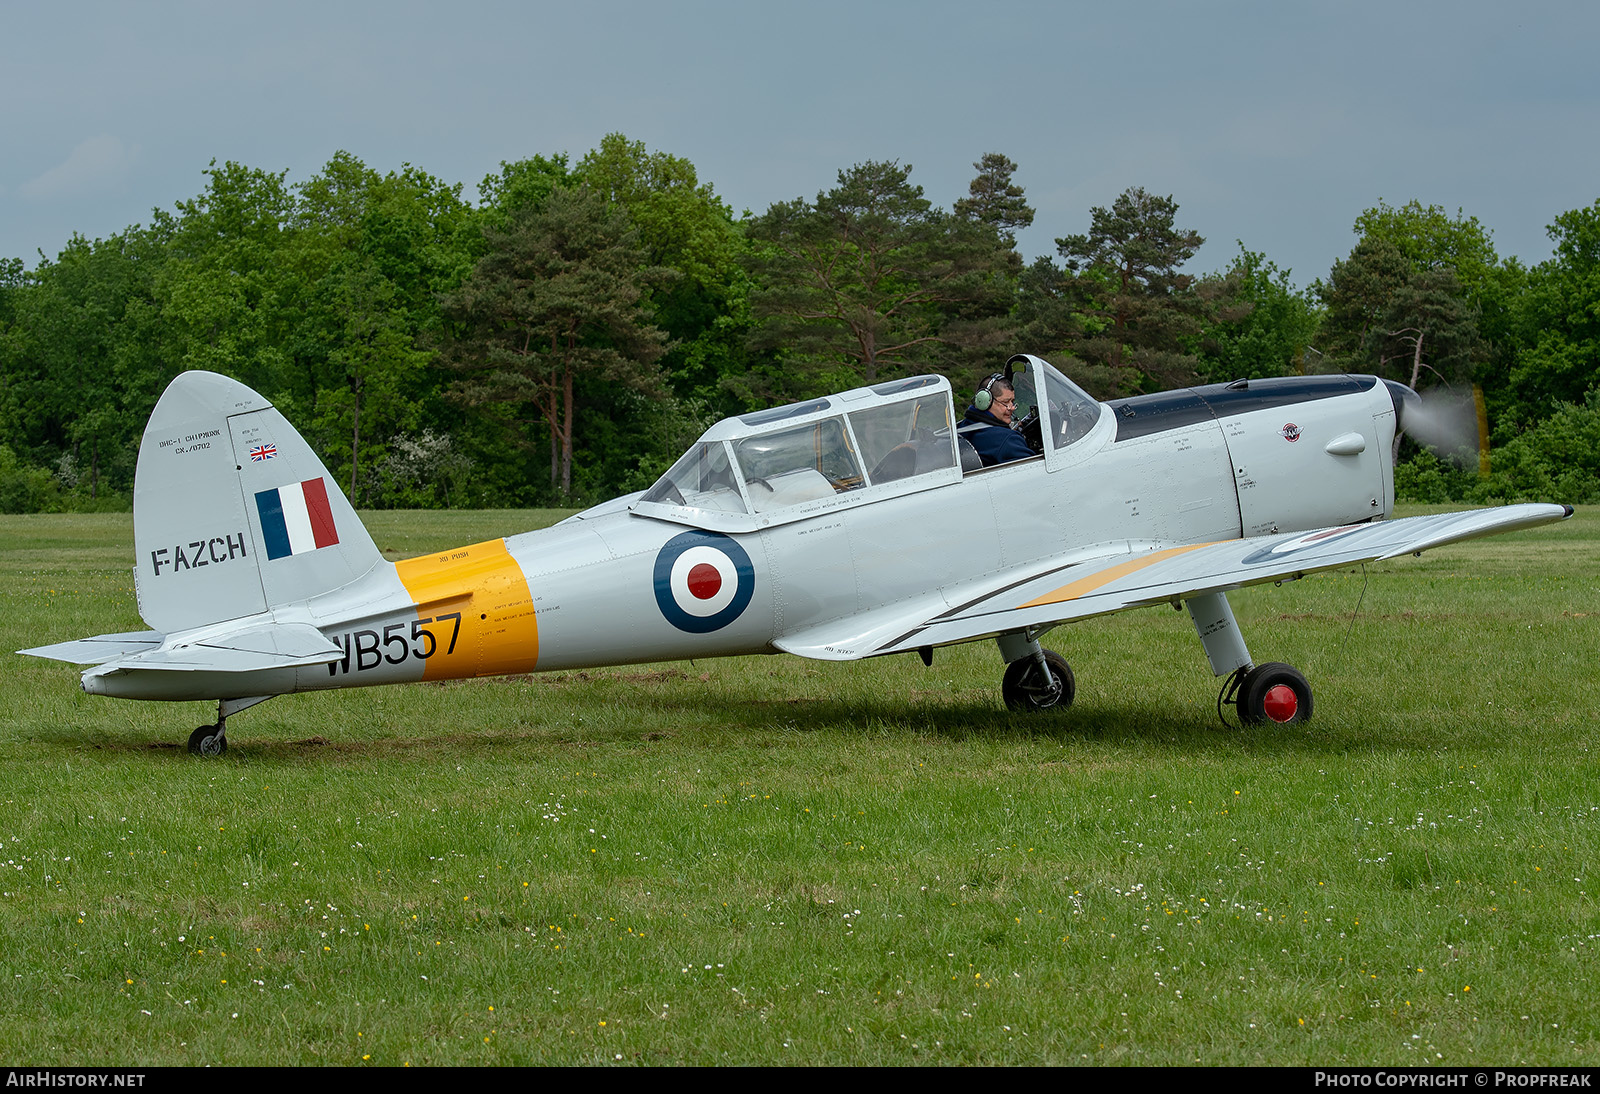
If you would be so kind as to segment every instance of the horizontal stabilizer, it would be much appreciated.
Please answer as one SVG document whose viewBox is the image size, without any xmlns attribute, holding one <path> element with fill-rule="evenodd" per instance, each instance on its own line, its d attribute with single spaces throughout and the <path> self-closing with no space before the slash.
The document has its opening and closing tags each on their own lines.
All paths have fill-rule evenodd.
<svg viewBox="0 0 1600 1094">
<path fill-rule="evenodd" d="M 86 677 L 136 670 L 234 672 L 289 668 L 327 663 L 345 656 L 345 651 L 308 624 L 278 623 L 260 625 L 229 633 L 153 649 L 125 657 L 86 673 Z"/>
<path fill-rule="evenodd" d="M 139 654 L 157 648 L 165 637 L 158 631 L 145 631 L 103 635 L 17 651 L 21 654 L 58 660 L 76 664 L 100 664 L 121 657 Z"/>
</svg>

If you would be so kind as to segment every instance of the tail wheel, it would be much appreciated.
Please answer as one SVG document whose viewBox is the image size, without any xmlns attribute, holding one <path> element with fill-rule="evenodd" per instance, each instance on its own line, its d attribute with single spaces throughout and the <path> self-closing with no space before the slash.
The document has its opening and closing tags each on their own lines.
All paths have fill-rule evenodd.
<svg viewBox="0 0 1600 1094">
<path fill-rule="evenodd" d="M 1313 697 L 1311 688 L 1303 674 L 1289 664 L 1273 662 L 1258 666 L 1248 672 L 1239 686 L 1237 704 L 1239 719 L 1246 724 L 1284 724 L 1309 722 L 1313 711 Z"/>
<path fill-rule="evenodd" d="M 222 725 L 207 725 L 198 727 L 191 735 L 188 742 L 188 752 L 195 755 L 210 756 L 220 756 L 226 751 L 227 745 Z"/>
<path fill-rule="evenodd" d="M 1024 657 L 1009 664 L 1003 678 L 1002 692 L 1005 703 L 1010 710 L 1020 712 L 1036 712 L 1054 709 L 1065 709 L 1071 705 L 1075 696 L 1075 678 L 1067 661 L 1055 651 L 1043 650 L 1043 656 L 1049 667 L 1048 679 L 1036 657 Z"/>
</svg>

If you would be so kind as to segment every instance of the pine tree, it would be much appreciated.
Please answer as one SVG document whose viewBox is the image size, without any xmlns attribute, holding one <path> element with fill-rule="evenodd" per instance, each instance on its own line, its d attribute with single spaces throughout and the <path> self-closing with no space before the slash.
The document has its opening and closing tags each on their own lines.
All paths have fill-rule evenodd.
<svg viewBox="0 0 1600 1094">
<path fill-rule="evenodd" d="M 1195 231 L 1174 228 L 1178 206 L 1171 197 L 1161 198 L 1136 187 L 1123 192 L 1109 208 L 1093 207 L 1089 234 L 1056 239 L 1084 315 L 1086 333 L 1077 340 L 1074 352 L 1087 363 L 1101 367 L 1110 394 L 1138 391 L 1147 377 L 1166 387 L 1192 382 L 1199 362 L 1187 347 L 1201 331 L 1208 304 L 1195 289 L 1195 277 L 1177 271 L 1205 241 Z"/>
<path fill-rule="evenodd" d="M 759 347 L 778 351 L 784 366 L 770 393 L 799 397 L 863 383 L 869 384 L 925 366 L 967 333 L 952 326 L 964 309 L 979 309 L 994 291 L 993 272 L 1010 252 L 989 224 L 936 209 L 908 179 L 912 167 L 871 161 L 838 173 L 838 186 L 810 202 L 800 199 L 776 204 L 750 224 L 749 233 L 758 250 L 751 263 L 759 287 L 751 297 L 760 326 L 754 340 Z"/>
<path fill-rule="evenodd" d="M 955 202 L 954 211 L 957 216 L 981 222 L 995 229 L 1007 247 L 1015 247 L 1015 232 L 1032 224 L 1036 211 L 1026 203 L 1023 188 L 1011 181 L 1018 166 L 1001 153 L 989 153 L 973 164 L 978 173 L 969 186 L 969 196 Z"/>
<path fill-rule="evenodd" d="M 499 417 L 528 445 L 542 424 L 549 438 L 551 483 L 564 494 L 571 493 L 576 381 L 582 376 L 596 376 L 632 390 L 656 391 L 660 385 L 656 364 L 667 342 L 641 303 L 648 281 L 664 272 L 646 265 L 627 215 L 587 188 L 557 188 L 539 205 L 518 209 L 505 230 L 485 228 L 488 250 L 460 290 L 444 299 L 446 313 L 461 329 L 449 348 L 449 362 L 464 374 L 451 390 L 457 399 Z M 523 418 L 528 407 L 534 409 L 535 421 Z"/>
</svg>

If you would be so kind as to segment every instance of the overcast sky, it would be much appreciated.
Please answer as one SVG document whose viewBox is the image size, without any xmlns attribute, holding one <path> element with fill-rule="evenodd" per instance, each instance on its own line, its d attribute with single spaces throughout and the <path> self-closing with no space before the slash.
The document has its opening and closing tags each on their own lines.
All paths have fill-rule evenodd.
<svg viewBox="0 0 1600 1094">
<path fill-rule="evenodd" d="M 1208 239 L 1188 268 L 1198 273 L 1227 266 L 1239 239 L 1308 283 L 1351 249 L 1354 217 L 1380 199 L 1458 207 L 1490 227 L 1498 252 L 1534 264 L 1551 253 L 1545 227 L 1556 214 L 1600 199 L 1600 4 L 1579 2 L 1177 3 L 986 2 L 624 3 L 85 3 L 0 0 L 0 257 L 55 256 L 73 232 L 104 237 L 201 191 L 208 162 L 232 160 L 305 180 L 342 148 L 383 172 L 410 162 L 475 194 L 478 181 L 504 161 L 564 151 L 578 158 L 612 130 L 690 160 L 737 212 L 831 188 L 840 168 L 868 159 L 908 162 L 930 199 L 945 207 L 962 194 L 982 153 L 1008 154 L 1039 217 L 1020 242 L 1026 257 L 1054 252 L 1054 238 L 1088 230 L 1090 209 L 1133 185 L 1177 199 L 1179 223 Z"/>
</svg>

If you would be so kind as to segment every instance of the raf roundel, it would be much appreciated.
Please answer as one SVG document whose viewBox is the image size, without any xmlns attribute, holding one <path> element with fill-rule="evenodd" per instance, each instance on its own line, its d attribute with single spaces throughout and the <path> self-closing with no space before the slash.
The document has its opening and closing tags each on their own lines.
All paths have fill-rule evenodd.
<svg viewBox="0 0 1600 1094">
<path fill-rule="evenodd" d="M 1269 546 L 1258 549 L 1240 559 L 1242 565 L 1253 565 L 1277 560 L 1300 551 L 1315 547 L 1325 546 L 1332 542 L 1350 535 L 1370 530 L 1372 526 L 1367 524 L 1355 524 L 1319 530 L 1280 540 Z"/>
<path fill-rule="evenodd" d="M 708 633 L 729 625 L 741 615 L 754 596 L 755 571 L 745 549 L 727 535 L 692 530 L 676 536 L 662 547 L 654 566 L 654 588 L 657 605 L 667 621 L 680 630 L 692 633 Z"/>
</svg>

